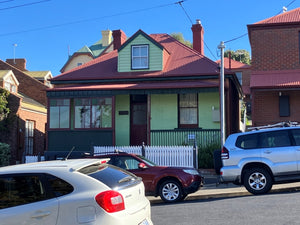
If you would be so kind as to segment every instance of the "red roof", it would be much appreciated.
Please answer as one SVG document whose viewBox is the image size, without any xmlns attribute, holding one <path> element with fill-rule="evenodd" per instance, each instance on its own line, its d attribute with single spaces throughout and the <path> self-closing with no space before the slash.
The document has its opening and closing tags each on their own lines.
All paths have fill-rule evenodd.
<svg viewBox="0 0 300 225">
<path fill-rule="evenodd" d="M 252 73 L 250 83 L 250 87 L 253 88 L 259 89 L 266 88 L 300 88 L 300 69 L 296 70 L 275 71 L 256 71 Z"/>
<path fill-rule="evenodd" d="M 57 81 L 88 80 L 117 79 L 140 78 L 162 77 L 183 76 L 219 75 L 219 71 L 218 64 L 202 55 L 198 52 L 186 46 L 169 35 L 167 34 L 153 34 L 149 36 L 161 45 L 169 54 L 168 60 L 165 65 L 162 71 L 155 71 L 143 72 L 139 71 L 135 72 L 117 72 L 118 58 L 117 60 L 118 54 L 117 49 L 82 65 L 53 78 L 52 80 Z"/>
<path fill-rule="evenodd" d="M 142 83 L 137 83 L 115 84 L 98 84 L 92 85 L 94 84 L 82 85 L 83 84 L 65 87 L 53 88 L 51 90 L 67 91 L 88 90 L 135 90 L 142 89 L 140 90 L 149 89 L 162 89 L 183 88 L 189 88 L 210 87 L 219 87 L 219 83 L 218 80 L 214 81 L 208 81 L 202 80 L 204 81 L 193 81 L 169 82 L 165 81 L 165 82 L 150 83 L 146 82 Z"/>
<path fill-rule="evenodd" d="M 231 61 L 228 57 L 224 57 L 224 67 L 227 69 L 235 69 L 233 70 L 240 69 L 249 69 L 251 66 L 247 64 L 242 63 L 238 61 L 231 59 Z M 220 64 L 221 60 L 217 60 L 216 63 Z"/>
<path fill-rule="evenodd" d="M 287 11 L 278 15 L 272 17 L 258 22 L 254 24 L 272 24 L 285 23 L 300 22 L 300 8 L 296 8 L 296 9 L 289 11 Z"/>
</svg>

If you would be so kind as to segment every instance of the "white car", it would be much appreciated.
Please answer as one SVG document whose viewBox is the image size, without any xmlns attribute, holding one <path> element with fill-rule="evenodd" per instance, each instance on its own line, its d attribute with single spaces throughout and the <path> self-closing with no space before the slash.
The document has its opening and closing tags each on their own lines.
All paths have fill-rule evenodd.
<svg viewBox="0 0 300 225">
<path fill-rule="evenodd" d="M 116 167 L 103 163 L 103 159 L 78 159 L 74 160 L 50 161 L 37 163 L 9 166 L 0 168 L 0 218 L 1 224 L 10 225 L 22 224 L 23 225 L 36 225 L 40 224 L 59 225 L 74 225 L 79 224 L 92 225 L 96 224 L 111 225 L 152 225 L 149 200 L 145 196 L 145 192 L 144 185 L 141 179 L 126 171 Z"/>
</svg>

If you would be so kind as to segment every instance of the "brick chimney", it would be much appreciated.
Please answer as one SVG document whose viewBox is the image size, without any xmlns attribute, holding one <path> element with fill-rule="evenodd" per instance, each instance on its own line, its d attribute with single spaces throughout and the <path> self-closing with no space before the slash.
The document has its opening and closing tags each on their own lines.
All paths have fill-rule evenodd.
<svg viewBox="0 0 300 225">
<path fill-rule="evenodd" d="M 201 24 L 201 22 L 200 20 L 196 20 L 196 24 L 193 24 L 191 30 L 192 28 L 193 36 L 193 49 L 197 51 L 202 55 L 204 55 L 204 40 L 203 38 L 204 30 Z"/>
<path fill-rule="evenodd" d="M 113 34 L 113 42 L 114 50 L 119 49 L 126 40 L 126 34 L 121 30 L 114 30 L 112 36 Z"/>
<path fill-rule="evenodd" d="M 102 32 L 101 30 L 102 36 L 102 44 L 103 46 L 107 46 L 111 43 L 112 39 L 112 31 L 110 30 L 103 30 Z"/>
<path fill-rule="evenodd" d="M 26 59 L 22 58 L 17 58 L 19 59 L 6 59 L 6 63 L 7 63 L 23 71 L 29 71 L 26 68 Z"/>
</svg>

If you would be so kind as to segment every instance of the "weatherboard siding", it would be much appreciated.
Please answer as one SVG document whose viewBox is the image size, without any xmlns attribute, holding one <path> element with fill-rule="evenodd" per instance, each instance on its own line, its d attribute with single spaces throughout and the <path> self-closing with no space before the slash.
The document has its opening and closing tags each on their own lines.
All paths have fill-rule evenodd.
<svg viewBox="0 0 300 225">
<path fill-rule="evenodd" d="M 128 95 L 117 95 L 115 98 L 115 142 L 117 146 L 129 146 L 129 142 L 130 138 L 129 133 L 130 135 L 130 96 Z M 128 112 L 128 114 L 127 115 L 123 112 Z"/>
<path fill-rule="evenodd" d="M 204 129 L 219 129 L 220 127 L 220 123 L 218 122 L 214 122 L 212 118 L 213 110 L 213 108 L 218 109 L 219 109 L 219 93 L 217 92 L 206 92 L 208 93 L 203 92 L 198 94 L 198 108 L 199 118 L 198 116 L 199 123 L 199 127 L 200 127 Z"/>
<path fill-rule="evenodd" d="M 178 117 L 177 98 L 177 94 L 167 94 L 163 95 L 155 94 L 151 96 L 151 130 L 173 129 L 178 127 Z"/>
<path fill-rule="evenodd" d="M 142 35 L 138 35 L 135 39 L 118 53 L 118 72 L 123 72 L 142 71 L 161 71 L 163 68 L 163 51 Z M 149 69 L 145 69 L 133 70 L 131 68 L 131 46 L 134 45 L 149 45 Z"/>
</svg>

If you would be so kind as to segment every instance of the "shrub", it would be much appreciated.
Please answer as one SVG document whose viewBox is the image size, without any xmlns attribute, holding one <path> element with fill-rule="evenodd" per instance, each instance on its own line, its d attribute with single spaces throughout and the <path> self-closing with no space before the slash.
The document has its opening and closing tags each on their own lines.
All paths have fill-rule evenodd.
<svg viewBox="0 0 300 225">
<path fill-rule="evenodd" d="M 0 143 L 0 167 L 3 166 L 7 166 L 9 165 L 10 157 L 10 146 L 8 144 L 4 143 Z"/>
<path fill-rule="evenodd" d="M 213 169 L 214 167 L 214 163 L 213 154 L 215 150 L 220 149 L 220 144 L 218 143 L 215 143 L 204 146 L 199 146 L 198 151 L 198 168 Z"/>
</svg>

